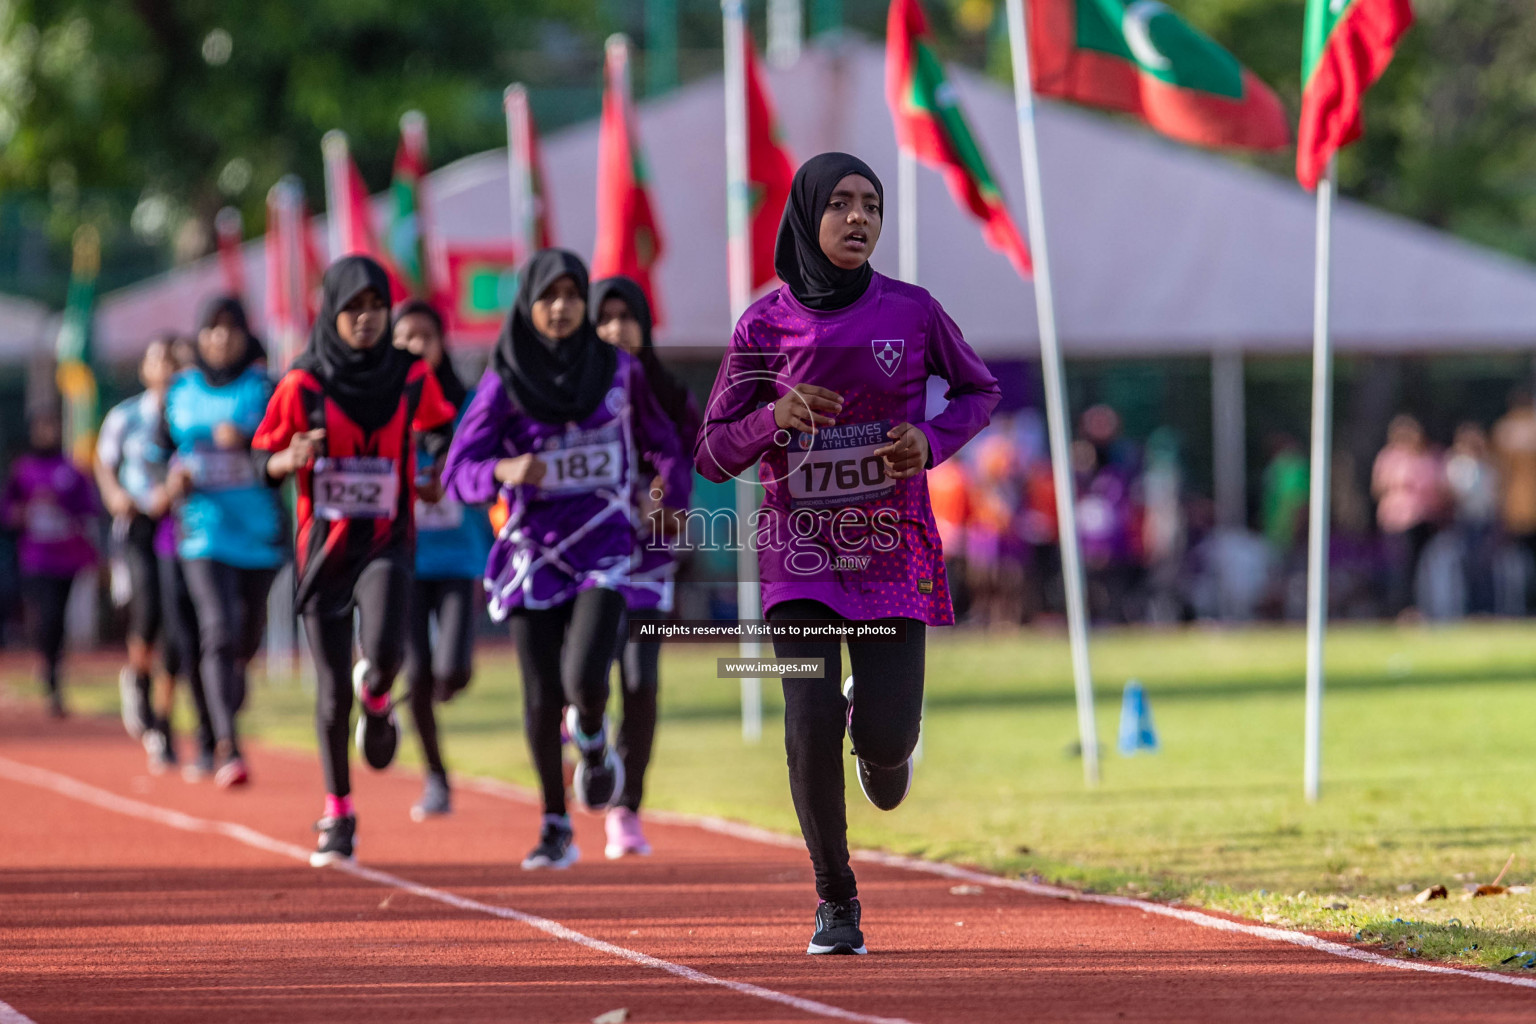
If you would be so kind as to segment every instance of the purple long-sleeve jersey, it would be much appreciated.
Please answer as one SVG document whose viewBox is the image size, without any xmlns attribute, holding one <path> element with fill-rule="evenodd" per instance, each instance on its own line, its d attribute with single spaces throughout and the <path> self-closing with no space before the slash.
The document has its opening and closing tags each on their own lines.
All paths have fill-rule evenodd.
<svg viewBox="0 0 1536 1024">
<path fill-rule="evenodd" d="M 525 414 L 512 403 L 499 376 L 489 368 L 478 384 L 449 449 L 443 477 L 449 496 L 468 504 L 487 504 L 505 493 L 510 516 L 491 549 L 483 574 L 493 616 L 501 619 L 514 607 L 545 608 L 569 601 L 580 591 L 601 587 L 619 590 L 635 606 L 643 606 L 643 595 L 632 594 L 631 576 L 639 558 L 642 524 L 638 515 L 640 493 L 652 483 L 639 469 L 644 458 L 664 480 L 666 506 L 686 508 L 691 489 L 691 472 L 673 424 L 659 407 L 637 360 L 620 351 L 614 381 L 603 402 L 585 419 L 576 423 L 547 423 Z M 540 484 L 504 488 L 494 479 L 497 462 L 526 453 L 538 453 L 546 468 Z"/>
<path fill-rule="evenodd" d="M 0 502 L 0 516 L 19 531 L 18 558 L 21 573 L 28 575 L 72 576 L 96 563 L 97 553 L 91 538 L 92 521 L 101 511 L 94 484 L 70 461 L 61 454 L 42 455 L 27 453 L 16 458 Z"/>
<path fill-rule="evenodd" d="M 755 303 L 740 319 L 714 385 L 694 454 L 697 470 L 708 479 L 721 482 L 758 464 L 766 498 L 750 531 L 758 553 L 764 610 L 792 599 L 812 599 L 853 620 L 908 616 L 936 626 L 953 623 L 953 611 L 924 473 L 901 481 L 887 478 L 875 451 L 889 442 L 885 432 L 904 421 L 918 426 L 929 439 L 932 466 L 953 455 L 983 427 L 1000 398 L 998 383 L 939 304 L 923 289 L 876 274 L 864 295 L 849 307 L 825 313 L 802 306 L 785 286 Z M 843 407 L 834 424 L 811 436 L 778 429 L 772 406 L 798 384 L 818 385 L 842 395 Z M 926 418 L 926 384 L 930 375 L 947 381 L 947 407 L 931 421 Z"/>
</svg>

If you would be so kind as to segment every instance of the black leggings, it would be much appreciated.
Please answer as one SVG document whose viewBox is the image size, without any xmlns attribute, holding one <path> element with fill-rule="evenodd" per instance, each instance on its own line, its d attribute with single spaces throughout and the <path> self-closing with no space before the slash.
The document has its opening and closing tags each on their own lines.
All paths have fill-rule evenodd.
<svg viewBox="0 0 1536 1024">
<path fill-rule="evenodd" d="M 475 593 L 480 586 L 478 579 L 455 579 L 433 580 L 418 579 L 413 583 L 404 665 L 412 712 L 428 769 L 439 774 L 446 772 L 439 745 L 433 701 L 449 699 L 468 685 L 472 674 L 475 629 L 482 603 Z M 435 650 L 432 642 L 431 623 L 434 617 L 438 626 Z"/>
<path fill-rule="evenodd" d="M 858 895 L 847 847 L 842 742 L 846 730 L 857 756 L 880 767 L 897 767 L 913 754 L 920 732 L 924 674 L 926 625 L 906 618 L 903 642 L 848 641 L 849 662 L 856 683 L 852 715 L 842 694 L 841 646 L 837 640 L 774 641 L 778 659 L 824 658 L 822 678 L 787 678 L 782 681 L 785 703 L 785 742 L 792 798 L 815 873 L 817 893 L 822 900 L 848 900 Z M 769 621 L 843 618 L 821 603 L 802 599 L 776 604 L 768 614 Z"/>
<path fill-rule="evenodd" d="M 619 626 L 625 611 L 624 597 L 612 589 L 593 589 L 581 593 L 571 602 L 544 610 L 515 609 L 510 616 L 510 631 L 519 659 L 523 683 L 525 736 L 541 785 L 545 814 L 565 815 L 566 807 L 561 755 L 560 721 L 564 704 L 576 706 L 580 730 L 590 735 L 600 729 L 609 693 L 609 673 L 619 638 Z"/>
<path fill-rule="evenodd" d="M 22 587 L 34 648 L 42 658 L 43 681 L 49 694 L 57 694 L 59 690 L 59 666 L 62 659 L 66 624 L 66 611 L 74 577 L 37 574 L 23 577 Z"/>
<path fill-rule="evenodd" d="M 617 804 L 637 812 L 642 801 L 644 777 L 651 757 L 656 726 L 661 642 L 657 640 L 636 641 L 626 639 L 629 625 L 625 621 L 621 626 L 619 663 L 623 709 L 617 736 L 616 750 L 625 767 L 625 784 Z M 628 611 L 627 618 L 637 620 L 658 620 L 663 614 L 654 610 Z"/>
<path fill-rule="evenodd" d="M 201 647 L 196 609 L 179 560 L 172 556 L 158 558 L 159 591 L 162 601 L 162 634 L 161 655 L 166 673 L 174 679 L 185 676 L 198 720 L 197 737 L 201 753 L 210 755 L 215 751 L 216 735 L 204 686 L 201 662 Z M 169 740 L 172 708 L 166 707 L 167 718 L 163 725 Z"/>
<path fill-rule="evenodd" d="M 387 693 L 400 669 L 405 655 L 411 570 L 397 558 L 378 558 L 360 571 L 348 604 L 333 599 L 333 595 L 317 594 L 312 606 L 327 611 L 306 610 L 302 617 L 317 673 L 316 723 L 326 792 L 341 798 L 350 794 L 348 746 L 353 695 L 352 688 L 354 632 L 363 658 L 369 663 L 363 682 L 370 695 Z"/>
<path fill-rule="evenodd" d="M 148 645 L 154 644 L 160 637 L 163 618 L 159 576 L 154 544 L 157 522 L 144 515 L 136 514 L 129 523 L 122 540 L 120 554 L 127 569 L 131 590 L 127 608 L 128 616 L 127 633 L 130 638 L 137 639 Z"/>
<path fill-rule="evenodd" d="M 204 689 L 215 733 L 228 756 L 240 756 L 236 719 L 246 699 L 248 663 L 259 648 L 265 630 L 268 593 L 277 571 L 273 569 L 246 569 L 207 559 L 191 559 L 181 563 L 186 584 L 196 608 Z"/>
</svg>

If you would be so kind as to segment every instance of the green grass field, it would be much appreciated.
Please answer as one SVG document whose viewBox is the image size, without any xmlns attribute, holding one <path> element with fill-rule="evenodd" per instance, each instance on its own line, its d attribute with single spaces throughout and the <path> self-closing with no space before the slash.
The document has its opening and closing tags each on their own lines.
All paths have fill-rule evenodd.
<svg viewBox="0 0 1536 1024">
<path fill-rule="evenodd" d="M 1527 787 L 1536 753 L 1536 629 L 1517 623 L 1436 628 L 1352 627 L 1335 629 L 1328 648 L 1329 690 L 1325 705 L 1323 799 L 1311 806 L 1302 797 L 1303 640 L 1299 629 L 1100 633 L 1093 646 L 1104 779 L 1095 791 L 1083 785 L 1065 637 L 1049 633 L 988 634 L 942 630 L 930 641 L 925 754 L 912 795 L 899 811 L 884 815 L 865 804 L 850 776 L 850 840 L 857 845 L 974 864 L 1005 873 L 1218 908 L 1280 925 L 1339 932 L 1402 954 L 1494 966 L 1519 951 L 1536 950 L 1536 895 L 1462 900 L 1465 882 L 1490 882 L 1513 853 L 1507 884 L 1536 879 L 1536 790 Z M 663 654 L 662 723 L 646 801 L 653 807 L 720 815 L 795 833 L 784 768 L 778 683 L 769 684 L 764 740 L 751 746 L 740 739 L 737 682 L 714 679 L 720 648 L 671 644 Z M 451 768 L 532 784 L 521 736 L 517 676 L 509 647 L 484 650 L 472 690 L 442 712 Z M 309 700 L 298 684 L 260 687 L 248 716 L 250 731 L 281 744 L 314 747 Z M 1114 751 L 1121 686 L 1132 676 L 1145 683 L 1162 743 L 1162 751 L 1124 759 Z M 76 706 L 112 710 L 116 689 L 106 685 L 77 689 Z M 1411 894 L 1435 882 L 1449 886 L 1451 900 L 1415 905 Z"/>
</svg>

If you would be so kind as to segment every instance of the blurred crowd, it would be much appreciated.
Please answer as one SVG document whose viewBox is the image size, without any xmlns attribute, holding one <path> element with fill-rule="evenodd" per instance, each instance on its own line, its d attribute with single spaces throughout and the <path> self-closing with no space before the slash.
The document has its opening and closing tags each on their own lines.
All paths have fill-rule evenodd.
<svg viewBox="0 0 1536 1024">
<path fill-rule="evenodd" d="M 1463 422 L 1444 446 L 1436 443 L 1412 414 L 1394 416 L 1372 465 L 1362 466 L 1342 448 L 1334 457 L 1331 490 L 1330 611 L 1335 616 L 1451 619 L 1472 615 L 1524 616 L 1536 608 L 1536 406 L 1529 391 L 1520 389 L 1493 426 Z M 1115 409 L 1097 404 L 1081 414 L 1070 449 L 1090 616 L 1098 623 L 1167 623 L 1196 620 L 1296 620 L 1305 616 L 1309 481 L 1309 459 L 1301 440 L 1283 433 L 1267 437 L 1258 502 L 1246 521 L 1220 522 L 1212 498 L 1189 487 L 1180 440 L 1169 428 L 1154 429 L 1142 442 L 1127 438 Z M 960 456 L 930 471 L 929 484 L 958 611 L 966 622 L 983 626 L 1011 626 L 1062 613 L 1064 607 L 1056 499 L 1043 420 L 1035 409 L 999 417 Z"/>
</svg>

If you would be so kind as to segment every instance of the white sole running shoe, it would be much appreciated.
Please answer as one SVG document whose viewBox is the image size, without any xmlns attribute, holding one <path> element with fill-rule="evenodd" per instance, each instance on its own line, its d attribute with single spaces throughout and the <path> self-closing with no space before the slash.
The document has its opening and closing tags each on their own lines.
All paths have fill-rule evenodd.
<svg viewBox="0 0 1536 1024">
<path fill-rule="evenodd" d="M 886 768 L 874 765 L 856 756 L 857 766 L 857 776 L 861 790 L 869 803 L 882 811 L 893 810 L 903 802 L 910 792 L 915 772 L 914 758 L 909 756 L 903 764 L 893 768 Z M 843 684 L 842 691 L 849 706 L 848 715 L 851 726 L 853 702 L 853 678 L 850 674 Z"/>
<path fill-rule="evenodd" d="M 146 716 L 145 703 L 137 688 L 134 671 L 128 666 L 124 666 L 119 674 L 120 706 L 122 722 L 129 736 L 135 740 L 142 740 L 145 730 L 144 720 Z"/>
<path fill-rule="evenodd" d="M 399 729 L 397 717 L 392 702 L 384 715 L 370 713 L 364 704 L 365 687 L 364 680 L 370 665 L 365 658 L 355 664 L 353 674 L 353 690 L 359 705 L 359 714 L 354 736 L 358 752 L 369 766 L 376 770 L 383 770 L 389 767 L 398 749 Z"/>
</svg>

